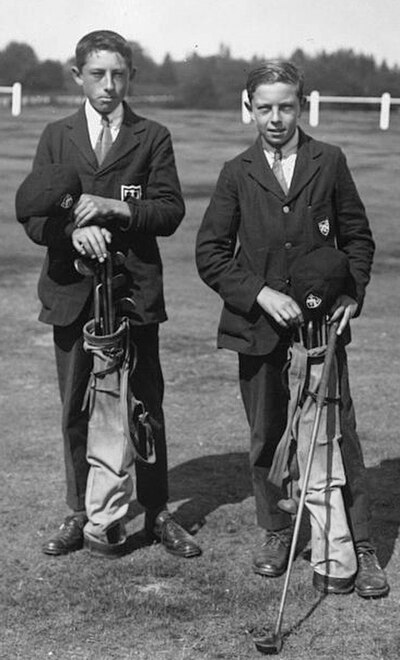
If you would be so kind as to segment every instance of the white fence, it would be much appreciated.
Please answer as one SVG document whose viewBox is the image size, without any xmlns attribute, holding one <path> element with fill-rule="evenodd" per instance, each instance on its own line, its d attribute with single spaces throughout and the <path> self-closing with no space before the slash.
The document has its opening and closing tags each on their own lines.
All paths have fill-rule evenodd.
<svg viewBox="0 0 400 660">
<path fill-rule="evenodd" d="M 317 91 L 313 91 L 306 97 L 309 104 L 309 125 L 315 127 L 319 125 L 319 116 L 320 104 L 325 102 L 329 103 L 352 104 L 372 104 L 380 106 L 380 110 L 379 125 L 380 129 L 385 130 L 389 129 L 390 119 L 390 110 L 392 105 L 400 105 L 400 98 L 392 98 L 388 92 L 379 97 L 358 97 L 336 96 L 323 96 Z M 251 117 L 245 105 L 247 98 L 247 92 L 243 89 L 242 96 L 242 119 L 243 123 L 247 124 L 251 122 Z"/>
<path fill-rule="evenodd" d="M 11 94 L 11 112 L 13 116 L 17 116 L 21 114 L 22 94 L 22 87 L 20 82 L 16 82 L 11 86 L 0 86 L 0 93 Z"/>
</svg>

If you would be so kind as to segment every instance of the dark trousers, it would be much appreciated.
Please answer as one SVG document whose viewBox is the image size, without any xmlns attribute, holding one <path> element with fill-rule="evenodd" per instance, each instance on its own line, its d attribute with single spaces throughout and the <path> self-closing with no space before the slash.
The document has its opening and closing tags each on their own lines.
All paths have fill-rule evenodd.
<svg viewBox="0 0 400 660">
<path fill-rule="evenodd" d="M 86 456 L 88 425 L 88 410 L 82 408 L 92 366 L 92 358 L 83 348 L 82 328 L 89 316 L 87 308 L 74 323 L 65 327 L 55 326 L 53 330 L 57 370 L 62 406 L 62 426 L 67 492 L 66 500 L 69 507 L 75 511 L 83 511 L 85 507 L 85 498 L 86 484 L 89 467 Z M 163 507 L 168 499 L 167 455 L 164 418 L 162 406 L 164 391 L 164 382 L 159 357 L 159 324 L 132 327 L 131 338 L 137 349 L 137 362 L 131 384 L 135 397 L 142 401 L 150 417 L 154 420 L 153 429 L 157 461 L 152 465 L 135 463 L 137 500 L 145 509 L 158 509 Z"/>
<path fill-rule="evenodd" d="M 250 466 L 255 498 L 258 525 L 268 530 L 277 530 L 289 525 L 291 521 L 290 516 L 280 511 L 277 507 L 278 500 L 286 496 L 284 492 L 268 481 L 268 475 L 275 449 L 286 426 L 288 391 L 284 372 L 284 368 L 287 358 L 287 346 L 279 345 L 270 355 L 254 356 L 239 354 L 239 370 L 240 388 L 246 414 L 250 428 Z M 347 358 L 344 346 L 338 344 L 337 353 L 340 394 L 341 399 L 340 416 L 342 439 L 341 447 L 346 476 L 346 484 L 343 493 L 350 526 L 356 543 L 369 540 L 370 512 L 366 474 L 360 442 L 357 434 L 354 408 L 350 392 L 348 373 Z"/>
</svg>

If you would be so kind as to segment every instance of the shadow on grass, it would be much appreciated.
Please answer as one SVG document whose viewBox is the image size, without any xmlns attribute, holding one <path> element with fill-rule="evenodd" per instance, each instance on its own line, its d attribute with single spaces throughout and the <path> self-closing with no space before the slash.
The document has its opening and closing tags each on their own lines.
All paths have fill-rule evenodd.
<svg viewBox="0 0 400 660">
<path fill-rule="evenodd" d="M 206 517 L 221 506 L 229 504 L 238 504 L 253 494 L 248 462 L 248 452 L 233 452 L 225 454 L 208 455 L 185 462 L 176 466 L 169 471 L 170 493 L 170 503 L 180 503 L 176 511 L 179 521 L 194 534 L 203 525 Z M 371 531 L 379 559 L 383 567 L 387 565 L 393 553 L 400 526 L 400 459 L 383 460 L 380 465 L 367 470 L 372 514 Z M 298 548 L 298 553 L 304 551 L 309 539 L 309 524 L 307 511 L 304 511 L 304 519 L 301 529 Z M 129 538 L 129 551 L 131 552 L 147 544 L 142 532 L 138 532 Z M 141 514 L 144 509 L 134 500 L 130 505 L 128 517 L 132 519 Z"/>
<path fill-rule="evenodd" d="M 170 503 L 181 502 L 177 510 L 179 521 L 190 530 L 203 526 L 205 517 L 222 505 L 239 503 L 252 494 L 252 489 L 247 452 L 233 452 L 226 454 L 209 455 L 193 459 L 172 468 L 169 472 Z M 142 509 L 136 500 L 130 504 L 128 516 L 131 519 L 142 513 Z"/>
<path fill-rule="evenodd" d="M 372 539 L 376 547 L 378 557 L 382 566 L 385 567 L 388 563 L 393 553 L 400 526 L 400 458 L 383 460 L 379 466 L 367 469 L 369 488 L 370 486 L 370 497 L 372 512 Z"/>
</svg>

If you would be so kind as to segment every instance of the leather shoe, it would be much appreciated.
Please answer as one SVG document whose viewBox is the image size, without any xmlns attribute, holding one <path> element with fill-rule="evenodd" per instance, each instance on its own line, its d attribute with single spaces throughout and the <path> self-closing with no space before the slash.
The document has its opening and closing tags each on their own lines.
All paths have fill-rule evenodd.
<svg viewBox="0 0 400 660">
<path fill-rule="evenodd" d="M 313 586 L 319 591 L 325 594 L 350 594 L 354 589 L 354 575 L 349 578 L 344 578 L 334 577 L 327 575 L 323 575 L 315 571 L 313 572 Z"/>
<path fill-rule="evenodd" d="M 155 540 L 163 544 L 166 550 L 171 554 L 185 558 L 189 558 L 201 555 L 202 551 L 199 545 L 197 545 L 192 536 L 176 521 L 168 510 L 164 510 L 157 515 L 152 526 L 149 518 L 146 518 L 146 531 L 150 540 Z"/>
<path fill-rule="evenodd" d="M 101 537 L 97 537 L 87 534 L 84 535 L 84 548 L 88 549 L 92 555 L 107 557 L 111 559 L 122 556 L 126 551 L 126 543 L 127 539 L 125 527 L 122 523 L 117 522 L 108 529 Z"/>
<path fill-rule="evenodd" d="M 355 591 L 360 597 L 367 598 L 376 598 L 386 596 L 389 592 L 390 588 L 384 571 L 381 567 L 375 553 L 374 549 L 369 547 L 357 547 L 358 570 L 355 581 Z"/>
<path fill-rule="evenodd" d="M 292 536 L 292 527 L 290 526 L 277 531 L 266 531 L 265 540 L 259 549 L 257 550 L 253 560 L 253 571 L 257 574 L 269 577 L 278 577 L 286 571 Z"/>
<path fill-rule="evenodd" d="M 83 529 L 87 521 L 87 517 L 84 515 L 76 515 L 67 516 L 59 528 L 58 532 L 47 541 L 42 547 L 42 551 L 46 554 L 55 556 L 68 554 L 69 553 L 81 549 L 83 546 Z"/>
</svg>

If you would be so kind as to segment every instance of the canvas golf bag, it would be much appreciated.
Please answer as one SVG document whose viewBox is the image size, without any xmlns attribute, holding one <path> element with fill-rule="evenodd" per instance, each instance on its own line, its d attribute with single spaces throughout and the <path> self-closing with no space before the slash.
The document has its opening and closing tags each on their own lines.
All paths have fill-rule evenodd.
<svg viewBox="0 0 400 660">
<path fill-rule="evenodd" d="M 85 530 L 88 535 L 101 538 L 105 531 L 126 515 L 133 489 L 131 471 L 136 460 L 152 465 L 155 461 L 154 440 L 149 416 L 142 402 L 134 396 L 131 386 L 136 364 L 136 347 L 132 341 L 129 315 L 118 314 L 118 302 L 112 299 L 112 287 L 104 280 L 104 296 L 95 302 L 95 318 L 86 323 L 83 330 L 84 348 L 93 355 L 93 365 L 85 403 L 89 409 L 89 419 L 87 449 L 87 460 L 90 466 L 87 483 L 85 507 L 89 521 Z M 101 311 L 107 309 L 111 320 L 105 335 Z"/>
<path fill-rule="evenodd" d="M 325 404 L 322 410 L 305 501 L 310 516 L 311 534 L 311 564 L 315 572 L 327 578 L 349 578 L 355 574 L 357 569 L 356 556 L 343 502 L 342 489 L 346 481 L 340 446 L 341 435 L 339 410 L 340 400 L 337 366 L 335 357 L 330 373 Z M 289 397 L 286 427 L 275 453 L 268 479 L 277 486 L 285 488 L 291 498 L 280 503 L 283 508 L 290 502 L 295 503 L 303 487 L 303 479 L 316 411 L 316 394 L 320 382 L 327 344 L 327 325 L 325 321 L 309 321 L 306 334 L 294 341 L 289 349 L 288 378 Z"/>
</svg>

